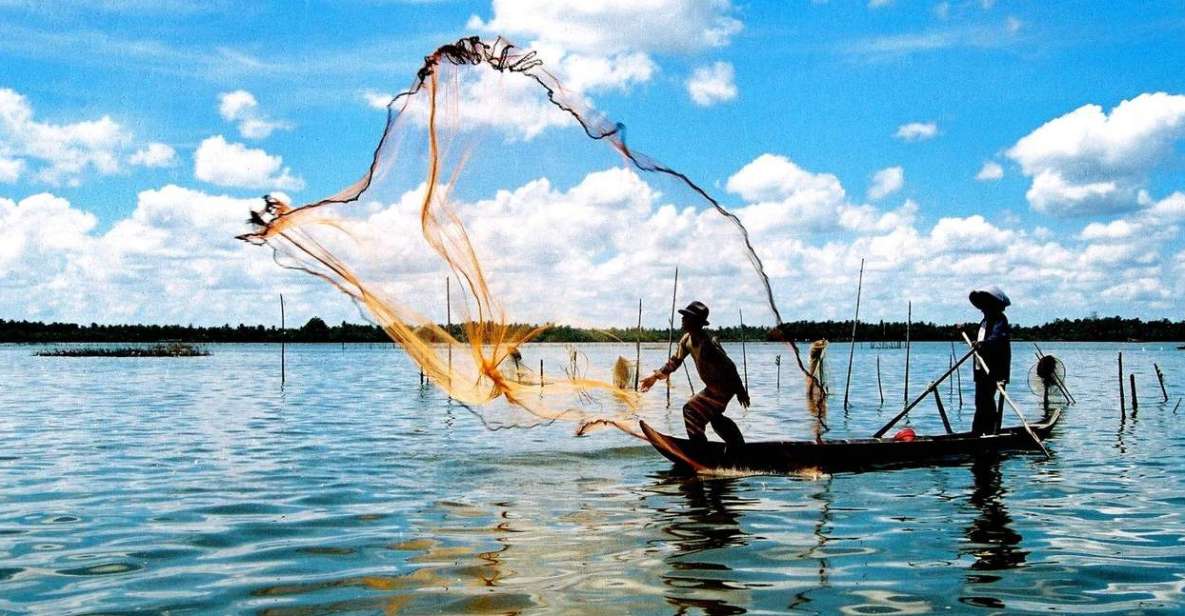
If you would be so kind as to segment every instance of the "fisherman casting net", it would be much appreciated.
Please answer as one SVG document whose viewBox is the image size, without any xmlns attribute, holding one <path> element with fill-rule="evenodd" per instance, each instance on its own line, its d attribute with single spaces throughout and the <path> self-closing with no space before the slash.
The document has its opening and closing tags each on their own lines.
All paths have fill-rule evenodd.
<svg viewBox="0 0 1185 616">
<path fill-rule="evenodd" d="M 517 323 L 563 323 L 596 328 L 620 322 L 631 299 L 642 295 L 652 307 L 670 302 L 661 284 L 677 264 L 702 276 L 731 279 L 730 293 L 765 298 L 774 321 L 781 322 L 764 269 L 741 222 L 684 175 L 628 148 L 623 127 L 592 110 L 581 93 L 568 92 L 535 56 L 500 39 L 487 43 L 473 36 L 442 47 L 426 58 L 409 89 L 389 101 L 386 127 L 362 178 L 332 196 L 298 207 L 272 196 L 251 218 L 257 228 L 242 239 L 273 248 L 278 263 L 320 277 L 354 300 L 422 369 L 429 379 L 454 399 L 472 407 L 489 427 L 524 426 L 561 418 L 579 422 L 581 433 L 592 426 L 614 425 L 631 432 L 641 401 L 632 388 L 613 383 L 612 365 L 557 371 L 546 379 L 523 360 L 524 346 L 543 330 Z M 451 312 L 460 332 L 442 328 L 441 289 L 445 275 L 455 281 Z M 693 242 L 673 242 L 655 227 L 684 229 Z M 621 305 L 607 305 L 603 298 L 619 292 Z"/>
</svg>

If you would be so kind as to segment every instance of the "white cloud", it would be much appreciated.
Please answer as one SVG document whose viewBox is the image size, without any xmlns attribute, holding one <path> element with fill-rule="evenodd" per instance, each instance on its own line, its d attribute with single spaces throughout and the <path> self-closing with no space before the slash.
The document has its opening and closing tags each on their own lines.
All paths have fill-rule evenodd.
<svg viewBox="0 0 1185 616">
<path fill-rule="evenodd" d="M 219 114 L 226 121 L 236 123 L 241 136 L 248 139 L 263 139 L 269 136 L 276 130 L 287 130 L 292 128 L 291 124 L 283 121 L 277 121 L 269 119 L 260 111 L 258 103 L 253 94 L 244 90 L 231 91 L 219 94 Z"/>
<path fill-rule="evenodd" d="M 963 289 L 1007 274 L 1005 288 L 1014 299 L 1013 318 L 1030 322 L 1096 310 L 1150 316 L 1170 314 L 1185 286 L 1185 254 L 1180 250 L 1180 225 L 1185 219 L 1185 192 L 1151 203 L 1133 219 L 1090 226 L 1076 237 L 1030 232 L 978 216 L 940 218 L 931 225 L 918 225 L 918 205 L 911 201 L 894 211 L 849 202 L 836 175 L 806 171 L 785 157 L 765 153 L 734 174 L 729 190 L 753 198 L 732 209 L 749 227 L 786 318 L 847 318 L 853 276 L 862 257 L 867 259 L 865 304 L 869 318 L 897 318 L 906 299 L 928 298 L 915 308 L 915 318 L 947 320 L 974 315 Z M 259 207 L 258 199 L 236 199 L 173 186 L 141 192 L 133 213 L 99 234 L 95 217 L 52 195 L 35 195 L 19 202 L 0 198 L 0 274 L 11 291 L 0 298 L 0 311 L 28 318 L 71 320 L 222 323 L 271 321 L 257 307 L 282 289 L 298 315 L 357 320 L 352 305 L 320 280 L 278 269 L 267 250 L 237 242 L 248 207 Z M 673 262 L 681 265 L 680 283 L 722 315 L 731 315 L 741 305 L 757 323 L 769 318 L 761 306 L 761 291 L 730 225 L 713 210 L 674 204 L 631 169 L 612 168 L 591 172 L 567 188 L 542 177 L 454 206 L 468 228 L 497 293 L 513 320 L 620 326 L 622 285 L 635 285 L 649 306 L 669 303 L 669 287 L 653 283 L 668 276 Z M 418 235 L 421 186 L 390 203 L 357 203 L 362 242 L 384 242 L 388 250 L 344 254 L 368 276 L 381 275 L 396 296 L 435 315 L 442 265 Z M 550 300 L 538 303 L 537 290 L 545 283 Z M 829 232 L 812 235 L 810 225 Z"/>
<path fill-rule="evenodd" d="M 177 161 L 175 151 L 171 146 L 161 143 L 151 143 L 132 154 L 128 161 L 132 165 L 148 167 L 169 167 L 175 165 Z"/>
<path fill-rule="evenodd" d="M 0 157 L 0 183 L 15 183 L 21 176 L 24 171 L 25 163 L 23 159 L 11 159 Z"/>
<path fill-rule="evenodd" d="M 475 16 L 469 20 L 469 28 L 489 31 L 582 53 L 597 55 L 634 51 L 687 53 L 727 45 L 732 37 L 742 29 L 742 23 L 730 15 L 733 11 L 729 0 L 649 0 L 645 2 L 613 2 L 591 3 L 580 0 L 493 0 L 493 17 L 487 22 Z"/>
<path fill-rule="evenodd" d="M 304 180 L 292 175 L 290 169 L 283 166 L 283 159 L 277 155 L 272 155 L 261 149 L 248 148 L 240 143 L 228 143 L 221 134 L 203 140 L 195 153 L 194 177 L 219 186 L 258 189 L 301 190 L 304 186 Z"/>
<path fill-rule="evenodd" d="M 370 107 L 376 109 L 386 110 L 395 95 L 390 93 L 371 90 L 363 90 L 360 94 L 362 100 Z"/>
<path fill-rule="evenodd" d="M 868 190 L 868 198 L 875 201 L 880 199 L 901 189 L 904 185 L 904 172 L 902 167 L 898 166 L 894 166 L 880 170 L 874 174 L 871 185 Z"/>
<path fill-rule="evenodd" d="M 10 162 L 6 163 L 7 176 L 15 180 L 29 165 L 29 160 L 41 163 L 33 172 L 37 180 L 53 185 L 67 184 L 78 185 L 89 171 L 108 176 L 120 171 L 120 155 L 132 139 L 132 135 L 108 116 L 69 124 L 55 124 L 39 122 L 34 119 L 34 111 L 26 98 L 13 90 L 0 88 L 0 159 Z"/>
<path fill-rule="evenodd" d="M 935 137 L 938 133 L 938 128 L 936 122 L 913 122 L 899 126 L 894 135 L 898 139 L 909 142 L 923 141 Z"/>
<path fill-rule="evenodd" d="M 1001 179 L 1004 175 L 1003 167 L 999 164 L 993 161 L 986 161 L 981 168 L 975 177 L 976 180 L 983 181 L 992 181 Z"/>
<path fill-rule="evenodd" d="M 52 194 L 40 194 L 15 202 L 0 197 L 0 274 L 8 291 L 0 302 L 0 311 L 23 318 L 85 322 L 200 323 L 204 324 L 272 322 L 273 316 L 259 313 L 260 301 L 270 302 L 280 290 L 289 302 L 289 314 L 357 319 L 357 312 L 319 281 L 282 270 L 272 261 L 270 252 L 234 239 L 235 235 L 246 231 L 245 212 L 260 205 L 258 199 L 234 199 L 170 185 L 140 192 L 132 215 L 116 221 L 106 232 L 98 232 L 97 217 Z"/>
<path fill-rule="evenodd" d="M 696 68 L 686 83 L 687 90 L 692 99 L 697 105 L 706 106 L 735 99 L 737 95 L 737 88 L 735 84 L 733 64 L 725 62 L 716 62 L 711 65 Z"/>
<path fill-rule="evenodd" d="M 1143 94 L 1120 103 L 1107 115 L 1099 105 L 1086 105 L 1046 123 L 1018 141 L 1006 154 L 1020 165 L 1023 173 L 1034 180 L 1025 196 L 1036 211 L 1058 216 L 1069 216 L 1129 210 L 1139 206 L 1138 197 L 1152 173 L 1164 165 L 1171 157 L 1174 145 L 1185 135 L 1185 95 Z"/>
<path fill-rule="evenodd" d="M 689 54 L 727 45 L 743 24 L 732 16 L 733 8 L 728 0 L 650 0 L 644 3 L 628 2 L 592 3 L 574 0 L 493 0 L 493 17 L 487 21 L 473 15 L 467 24 L 470 29 L 515 39 L 521 45 L 536 51 L 550 73 L 556 76 L 567 90 L 579 96 L 606 90 L 625 90 L 635 84 L 649 81 L 659 70 L 653 56 L 657 54 Z"/>
<path fill-rule="evenodd" d="M 757 201 L 790 198 L 800 198 L 833 202 L 844 199 L 845 193 L 837 177 L 831 174 L 814 174 L 801 168 L 784 156 L 769 154 L 762 154 L 741 169 L 727 180 L 726 189 L 730 192 L 737 194 L 748 201 Z"/>
<path fill-rule="evenodd" d="M 868 8 L 875 9 L 884 7 L 888 6 L 892 4 L 893 0 L 868 0 Z"/>
<path fill-rule="evenodd" d="M 1021 20 L 1013 16 L 1009 16 L 1005 22 L 1005 29 L 1009 34 L 1014 34 L 1020 31 L 1024 24 Z"/>
</svg>

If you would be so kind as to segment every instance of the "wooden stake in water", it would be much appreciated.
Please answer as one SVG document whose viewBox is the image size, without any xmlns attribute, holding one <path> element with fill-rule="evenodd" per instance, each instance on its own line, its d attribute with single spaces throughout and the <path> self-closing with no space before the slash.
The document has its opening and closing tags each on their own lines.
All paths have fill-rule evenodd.
<svg viewBox="0 0 1185 616">
<path fill-rule="evenodd" d="M 908 405 L 909 399 L 909 384 L 910 352 L 911 350 L 910 337 L 912 306 L 911 300 L 907 305 L 907 324 L 905 344 L 905 366 L 904 389 L 904 403 Z"/>
<path fill-rule="evenodd" d="M 747 362 L 746 341 L 744 324 L 743 319 L 743 310 L 739 310 L 740 326 L 742 349 L 744 384 L 746 391 L 748 391 L 747 368 Z"/>
<path fill-rule="evenodd" d="M 1138 411 L 1138 400 L 1136 390 L 1136 385 L 1134 375 L 1133 373 L 1129 374 L 1130 384 L 1131 405 L 1133 412 L 1133 419 Z"/>
<path fill-rule="evenodd" d="M 876 358 L 877 375 L 878 391 L 880 399 L 880 404 L 883 405 L 884 403 L 884 399 L 882 383 L 881 374 L 879 353 Z"/>
<path fill-rule="evenodd" d="M 1118 373 L 1119 397 L 1121 413 L 1121 417 L 1126 417 L 1125 395 L 1123 379 L 1123 368 L 1122 353 L 1121 350 L 1118 354 Z"/>
<path fill-rule="evenodd" d="M 780 392 L 780 374 L 781 358 L 781 354 L 775 356 L 776 374 L 776 390 Z"/>
<path fill-rule="evenodd" d="M 961 371 L 957 371 L 955 374 L 956 378 L 959 404 L 959 408 L 961 409 L 963 405 L 963 400 L 961 380 Z M 951 341 L 951 357 L 953 358 L 955 354 L 955 349 L 953 341 Z"/>
<path fill-rule="evenodd" d="M 449 382 L 451 386 L 452 364 L 451 329 L 451 277 L 446 276 L 446 331 L 450 337 L 447 340 L 448 349 L 447 350 L 449 377 Z"/>
<path fill-rule="evenodd" d="M 1164 383 L 1164 379 L 1163 374 L 1161 370 L 1158 365 L 1154 363 L 1154 368 L 1156 375 L 1158 379 L 1159 385 L 1162 391 L 1163 401 L 1167 403 L 1169 399 L 1167 393 Z"/>
<path fill-rule="evenodd" d="M 668 328 L 668 348 L 667 357 L 669 358 L 673 353 L 673 324 L 676 307 L 676 301 L 678 282 L 678 267 L 676 267 L 675 274 Z M 666 380 L 666 400 L 667 408 L 670 408 L 671 384 L 671 380 L 668 376 Z"/>
<path fill-rule="evenodd" d="M 636 335 L 636 356 L 634 373 L 634 388 L 636 392 L 639 388 L 640 358 L 641 327 L 642 311 L 642 298 L 639 298 L 638 307 L 638 315 Z"/>
<path fill-rule="evenodd" d="M 281 329 L 280 333 L 281 339 L 281 385 L 284 386 L 286 379 L 286 370 L 285 365 L 286 361 L 285 354 L 286 324 L 285 315 L 285 305 L 283 295 L 280 293 L 281 323 Z"/>
<path fill-rule="evenodd" d="M 862 275 L 864 267 L 864 260 L 862 257 L 860 266 L 855 313 L 853 321 L 850 347 L 849 352 L 849 361 L 845 386 L 844 409 L 848 407 L 850 383 L 854 356 L 855 340 L 857 330 L 862 287 Z"/>
</svg>

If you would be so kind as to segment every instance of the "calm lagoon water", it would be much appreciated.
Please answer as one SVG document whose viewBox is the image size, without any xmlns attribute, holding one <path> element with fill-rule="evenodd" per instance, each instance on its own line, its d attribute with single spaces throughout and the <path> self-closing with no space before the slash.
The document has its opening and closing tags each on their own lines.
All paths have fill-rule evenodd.
<svg viewBox="0 0 1185 616">
<path fill-rule="evenodd" d="M 390 346 L 299 345 L 288 348 L 288 385 L 281 391 L 275 346 L 212 345 L 210 358 L 34 358 L 35 346 L 0 346 L 0 613 L 233 613 L 298 614 L 407 612 L 488 613 L 800 613 L 1184 612 L 1185 603 L 1185 410 L 1172 408 L 1185 392 L 1185 353 L 1172 344 L 1048 344 L 1042 348 L 1063 358 L 1076 398 L 1049 444 L 1053 458 L 1023 452 L 976 464 L 816 476 L 756 476 L 725 479 L 680 479 L 648 445 L 614 430 L 575 439 L 571 423 L 489 432 L 473 414 L 432 389 L 420 390 L 415 369 Z M 901 407 L 904 351 L 857 348 L 850 409 L 841 409 L 846 344 L 830 349 L 829 437 L 868 436 Z M 750 439 L 811 436 L 816 424 L 805 408 L 802 382 L 784 354 L 780 391 L 773 359 L 784 347 L 750 343 L 747 362 L 754 406 L 730 411 Z M 949 344 L 915 344 L 910 389 L 917 393 L 948 365 Z M 1024 383 L 1033 359 L 1029 345 L 1016 342 L 1012 392 L 1031 420 L 1038 418 L 1037 402 Z M 1118 410 L 1115 355 L 1120 348 L 1140 390 L 1139 412 L 1123 418 Z M 647 415 L 666 431 L 682 434 L 679 406 L 687 393 L 685 378 L 668 413 L 661 387 L 649 394 Z M 946 386 L 941 389 L 955 424 L 970 426 L 972 385 L 964 372 L 964 407 Z M 559 344 L 526 348 L 526 364 L 562 365 L 567 350 Z M 633 346 L 587 345 L 580 350 L 595 365 L 607 366 L 619 353 L 632 358 Z M 931 403 L 917 409 L 910 425 L 922 433 L 941 430 Z M 1163 403 L 1153 375 L 1154 361 L 1167 375 L 1170 403 Z M 659 366 L 666 346 L 643 347 L 644 364 Z M 878 400 L 875 362 L 879 354 L 886 402 Z"/>
</svg>

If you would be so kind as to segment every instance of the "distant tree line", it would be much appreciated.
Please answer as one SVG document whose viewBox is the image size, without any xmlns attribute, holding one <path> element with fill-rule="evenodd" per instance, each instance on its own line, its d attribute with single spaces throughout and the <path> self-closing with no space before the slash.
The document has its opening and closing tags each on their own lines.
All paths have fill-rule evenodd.
<svg viewBox="0 0 1185 616">
<path fill-rule="evenodd" d="M 245 324 L 202 327 L 190 325 L 116 325 L 57 323 L 0 320 L 0 343 L 130 342 L 247 343 L 296 342 L 325 343 L 378 343 L 391 341 L 376 325 L 347 323 L 331 326 L 315 316 L 301 327 L 284 329 Z M 1185 321 L 1126 319 L 1118 317 L 1080 319 L 1059 319 L 1042 325 L 1028 326 L 1013 324 L 1013 336 L 1018 339 L 1084 341 L 1185 341 Z M 667 342 L 668 329 L 642 328 L 619 328 L 593 329 L 554 324 L 533 339 L 538 342 L 632 342 L 639 337 L 644 342 Z M 798 321 L 784 324 L 778 331 L 766 326 L 746 325 L 742 336 L 749 341 L 781 340 L 788 336 L 798 340 L 825 339 L 842 342 L 851 336 L 851 321 Z M 917 341 L 944 341 L 956 338 L 959 327 L 973 337 L 979 323 L 945 324 L 918 322 L 910 324 L 910 339 Z M 895 341 L 905 339 L 905 322 L 877 322 L 859 324 L 857 338 L 861 341 Z M 721 341 L 739 341 L 742 337 L 741 327 L 712 328 Z M 450 332 L 459 339 L 465 340 L 464 325 L 454 324 Z M 521 324 L 514 327 L 529 329 L 536 326 Z"/>
</svg>

